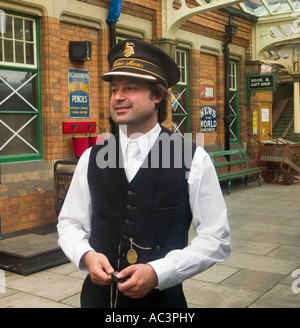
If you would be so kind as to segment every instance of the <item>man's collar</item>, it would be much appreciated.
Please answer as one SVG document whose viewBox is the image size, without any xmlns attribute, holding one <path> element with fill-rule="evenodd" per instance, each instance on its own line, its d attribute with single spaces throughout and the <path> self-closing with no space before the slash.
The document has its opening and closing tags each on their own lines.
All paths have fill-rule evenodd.
<svg viewBox="0 0 300 328">
<path fill-rule="evenodd" d="M 146 158 L 153 145 L 158 137 L 161 131 L 161 127 L 159 123 L 157 123 L 151 130 L 135 139 L 134 140 L 136 141 L 140 149 L 143 161 Z M 128 138 L 124 133 L 120 127 L 119 132 L 120 130 L 119 136 L 120 134 L 120 143 L 123 156 L 124 157 L 128 143 L 133 140 L 133 139 Z"/>
</svg>

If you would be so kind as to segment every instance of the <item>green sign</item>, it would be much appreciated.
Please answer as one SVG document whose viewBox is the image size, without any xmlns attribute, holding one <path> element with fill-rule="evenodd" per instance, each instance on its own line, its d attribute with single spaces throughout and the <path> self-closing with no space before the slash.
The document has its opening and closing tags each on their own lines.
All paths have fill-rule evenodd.
<svg viewBox="0 0 300 328">
<path fill-rule="evenodd" d="M 249 85 L 250 89 L 256 89 L 260 90 L 272 88 L 274 87 L 274 75 L 272 74 L 260 74 L 262 75 L 249 76 Z"/>
<path fill-rule="evenodd" d="M 255 95 L 255 93 L 259 90 L 276 90 L 276 75 L 275 73 L 267 74 L 246 74 L 246 72 L 244 76 L 245 94 L 245 104 L 247 104 L 248 98 Z"/>
</svg>

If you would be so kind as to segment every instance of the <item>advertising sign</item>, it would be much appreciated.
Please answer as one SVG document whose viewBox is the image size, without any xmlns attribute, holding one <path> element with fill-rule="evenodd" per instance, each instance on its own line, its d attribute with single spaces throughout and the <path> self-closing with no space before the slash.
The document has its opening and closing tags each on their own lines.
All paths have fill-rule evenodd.
<svg viewBox="0 0 300 328">
<path fill-rule="evenodd" d="M 254 111 L 253 114 L 253 135 L 257 135 L 258 130 L 257 117 L 257 111 Z"/>
<path fill-rule="evenodd" d="M 269 108 L 262 108 L 261 111 L 261 121 L 264 122 L 269 122 Z"/>
<path fill-rule="evenodd" d="M 276 89 L 277 82 L 276 73 L 272 72 L 274 73 L 266 74 L 249 74 L 245 73 L 244 76 L 244 84 L 245 88 L 244 99 L 245 104 L 247 104 L 249 98 L 255 95 L 257 91 L 261 90 L 264 91 L 264 90 L 275 91 Z"/>
<path fill-rule="evenodd" d="M 249 85 L 250 89 L 266 89 L 273 88 L 274 86 L 274 78 L 273 74 L 260 74 L 262 75 L 250 76 L 249 79 Z"/>
<path fill-rule="evenodd" d="M 217 127 L 217 115 L 216 106 L 201 106 L 200 113 L 201 111 L 201 132 L 215 132 Z"/>
<path fill-rule="evenodd" d="M 215 80 L 211 78 L 203 77 L 201 77 L 200 80 L 200 96 L 202 100 L 214 100 L 215 98 Z"/>
<path fill-rule="evenodd" d="M 69 101 L 69 116 L 73 118 L 90 118 L 90 103 L 89 78 L 89 74 L 88 70 L 85 70 L 69 68 L 68 71 L 68 79 Z"/>
</svg>

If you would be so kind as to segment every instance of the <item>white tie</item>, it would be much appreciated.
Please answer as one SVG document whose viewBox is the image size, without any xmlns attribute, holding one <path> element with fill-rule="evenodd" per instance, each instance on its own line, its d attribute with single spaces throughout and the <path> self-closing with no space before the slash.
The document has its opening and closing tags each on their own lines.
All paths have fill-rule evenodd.
<svg viewBox="0 0 300 328">
<path fill-rule="evenodd" d="M 131 181 L 137 172 L 140 166 L 140 150 L 136 141 L 130 141 L 127 146 L 126 155 L 127 160 L 127 164 L 125 168 L 126 175 L 129 182 Z"/>
</svg>

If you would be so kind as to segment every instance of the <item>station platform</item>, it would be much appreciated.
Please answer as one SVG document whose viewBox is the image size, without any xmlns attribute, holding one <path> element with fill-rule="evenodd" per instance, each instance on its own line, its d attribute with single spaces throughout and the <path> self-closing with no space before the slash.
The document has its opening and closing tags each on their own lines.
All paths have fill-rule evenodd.
<svg viewBox="0 0 300 328">
<path fill-rule="evenodd" d="M 281 182 L 267 184 L 263 182 L 260 188 L 255 181 L 247 186 L 232 186 L 231 195 L 227 195 L 224 188 L 224 195 L 228 210 L 228 214 L 232 237 L 232 252 L 226 262 L 214 266 L 208 270 L 189 279 L 184 282 L 184 291 L 190 308 L 300 308 L 300 183 L 296 181 L 291 185 L 285 185 Z M 0 308 L 75 308 L 80 306 L 79 300 L 82 283 L 85 276 L 77 270 L 73 264 L 68 262 L 45 269 L 27 276 L 6 270 L 0 270 Z M 189 236 L 193 237 L 192 229 Z"/>
</svg>

